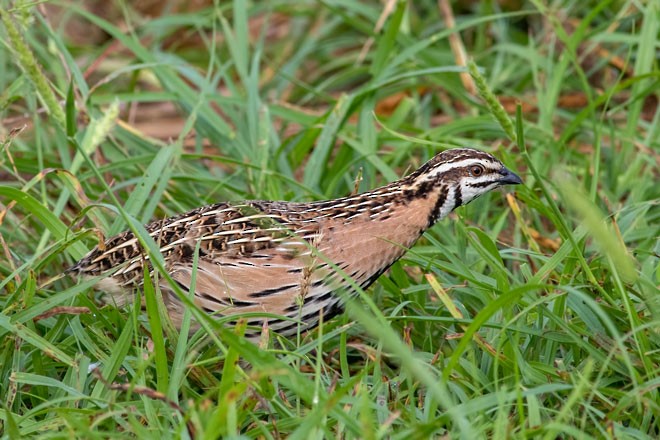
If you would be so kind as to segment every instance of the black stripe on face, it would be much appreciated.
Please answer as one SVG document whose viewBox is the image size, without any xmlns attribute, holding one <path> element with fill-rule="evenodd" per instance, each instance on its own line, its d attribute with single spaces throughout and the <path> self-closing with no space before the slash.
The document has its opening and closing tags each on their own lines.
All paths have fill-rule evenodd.
<svg viewBox="0 0 660 440">
<path fill-rule="evenodd" d="M 485 182 L 468 183 L 467 186 L 478 188 L 485 187 L 489 186 L 495 183 L 497 183 L 493 181 L 483 181 Z"/>
<path fill-rule="evenodd" d="M 454 209 L 460 206 L 463 204 L 462 193 L 460 185 L 457 185 L 455 188 L 454 197 L 455 201 L 455 205 Z"/>
<path fill-rule="evenodd" d="M 431 212 L 429 213 L 428 222 L 429 227 L 434 224 L 437 220 L 440 214 L 440 210 L 446 201 L 447 199 L 448 189 L 446 186 L 442 186 L 439 191 L 438 198 Z"/>
</svg>

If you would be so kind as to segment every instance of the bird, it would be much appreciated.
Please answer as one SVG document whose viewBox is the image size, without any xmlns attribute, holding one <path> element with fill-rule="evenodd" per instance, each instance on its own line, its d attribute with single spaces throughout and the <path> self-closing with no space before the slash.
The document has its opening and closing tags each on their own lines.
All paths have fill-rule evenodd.
<svg viewBox="0 0 660 440">
<path fill-rule="evenodd" d="M 522 179 L 491 154 L 471 148 L 454 148 L 440 152 L 412 173 L 398 180 L 367 192 L 325 201 L 299 202 L 254 200 L 238 202 L 223 202 L 201 207 L 179 215 L 147 224 L 146 230 L 159 247 L 167 272 L 184 293 L 190 292 L 196 305 L 212 316 L 231 318 L 250 311 L 246 336 L 261 334 L 265 319 L 268 328 L 286 338 L 319 325 L 319 319 L 327 320 L 343 311 L 343 297 L 357 294 L 356 285 L 365 290 L 410 248 L 424 232 L 455 209 L 498 187 L 522 184 Z M 80 279 L 98 279 L 94 288 L 110 296 L 118 306 L 130 302 L 144 282 L 144 270 L 154 271 L 148 256 L 133 231 L 126 231 L 104 241 L 67 271 Z M 185 306 L 168 281 L 160 277 L 158 282 L 167 311 L 174 325 L 181 326 Z"/>
</svg>

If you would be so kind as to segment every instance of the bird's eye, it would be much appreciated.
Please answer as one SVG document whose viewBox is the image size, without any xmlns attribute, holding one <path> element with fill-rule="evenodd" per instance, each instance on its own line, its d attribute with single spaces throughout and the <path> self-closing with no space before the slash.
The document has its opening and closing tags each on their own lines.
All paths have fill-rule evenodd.
<svg viewBox="0 0 660 440">
<path fill-rule="evenodd" d="M 477 177 L 481 176 L 484 172 L 484 168 L 480 165 L 475 165 L 470 167 L 470 173 L 473 177 Z"/>
</svg>

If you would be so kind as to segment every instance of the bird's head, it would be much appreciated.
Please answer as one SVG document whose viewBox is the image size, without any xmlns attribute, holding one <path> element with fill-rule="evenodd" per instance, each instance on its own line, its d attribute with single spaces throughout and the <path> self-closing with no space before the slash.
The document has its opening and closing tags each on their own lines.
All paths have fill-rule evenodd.
<svg viewBox="0 0 660 440">
<path fill-rule="evenodd" d="M 502 162 L 490 154 L 479 150 L 464 148 L 445 150 L 438 154 L 413 173 L 407 178 L 417 195 L 432 194 L 437 194 L 439 198 L 433 220 L 437 220 L 452 210 L 467 203 L 488 192 L 503 185 L 522 184 L 522 179 L 517 175 L 504 166 Z"/>
</svg>

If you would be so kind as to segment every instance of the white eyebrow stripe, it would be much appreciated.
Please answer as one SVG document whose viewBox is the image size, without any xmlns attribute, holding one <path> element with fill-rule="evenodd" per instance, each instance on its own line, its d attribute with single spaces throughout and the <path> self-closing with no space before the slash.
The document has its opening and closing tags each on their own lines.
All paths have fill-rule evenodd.
<svg viewBox="0 0 660 440">
<path fill-rule="evenodd" d="M 435 174 L 444 173 L 453 169 L 460 168 L 464 168 L 470 165 L 476 164 L 480 164 L 483 162 L 480 160 L 472 158 L 468 159 L 465 159 L 461 161 L 457 162 L 449 163 L 444 163 L 432 170 L 430 174 Z"/>
</svg>

